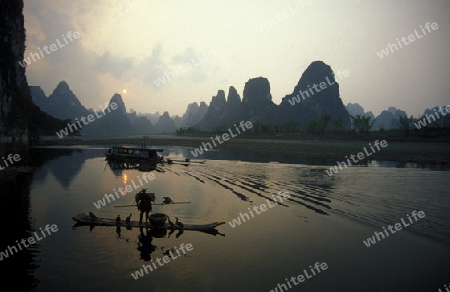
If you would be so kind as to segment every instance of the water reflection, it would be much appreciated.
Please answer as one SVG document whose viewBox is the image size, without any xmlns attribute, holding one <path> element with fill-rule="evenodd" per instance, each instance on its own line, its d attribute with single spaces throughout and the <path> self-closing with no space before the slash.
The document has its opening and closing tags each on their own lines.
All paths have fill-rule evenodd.
<svg viewBox="0 0 450 292">
<path fill-rule="evenodd" d="M 152 244 L 154 236 L 155 237 L 157 237 L 156 234 L 152 234 L 153 230 L 149 228 L 145 228 L 145 234 L 144 232 L 144 228 L 140 226 L 140 232 L 138 238 L 138 245 L 137 249 L 140 253 L 140 258 L 145 261 L 150 261 L 151 259 L 151 253 L 155 251 L 157 246 L 156 246 Z"/>
<path fill-rule="evenodd" d="M 404 168 L 419 168 L 431 170 L 441 171 L 448 170 L 450 169 L 450 165 L 440 164 L 423 163 L 407 162 L 385 161 L 370 161 L 369 166 L 382 167 Z"/>
<path fill-rule="evenodd" d="M 16 246 L 16 242 L 31 237 L 33 231 L 32 220 L 30 214 L 30 202 L 29 195 L 32 178 L 32 174 L 23 174 L 17 179 L 17 183 L 13 182 L 4 182 L 0 183 L 0 194 L 3 211 L 0 217 L 4 223 L 12 222 L 9 224 L 3 224 L 2 236 L 0 236 L 0 252 L 7 251 L 9 247 Z M 38 282 L 33 273 L 39 266 L 36 260 L 38 254 L 40 250 L 39 244 L 33 244 L 28 247 L 6 257 L 4 253 L 0 264 L 2 268 L 2 285 L 7 288 L 9 280 L 18 279 L 12 283 L 15 290 L 22 291 L 27 291 L 37 286 Z"/>
<path fill-rule="evenodd" d="M 107 227 L 110 226 L 115 226 L 115 235 L 117 239 L 123 239 L 122 232 L 122 228 L 126 227 L 126 230 L 132 230 L 133 226 L 139 228 L 139 233 L 137 237 L 137 251 L 139 252 L 140 258 L 144 261 L 151 261 L 151 254 L 158 248 L 153 243 L 153 238 L 165 238 L 169 239 L 173 233 L 176 233 L 175 237 L 178 238 L 184 234 L 185 229 L 176 228 L 170 225 L 165 228 L 161 227 L 155 228 L 148 225 L 137 225 L 137 222 L 133 221 L 123 224 L 120 220 L 114 225 L 113 219 L 99 218 L 100 222 L 95 223 L 83 222 L 76 222 L 72 227 L 74 230 L 82 226 L 88 226 L 92 233 L 97 226 Z M 201 225 L 192 225 L 186 226 L 186 230 L 197 231 L 215 236 L 219 235 L 225 238 L 225 234 L 219 232 L 216 227 L 225 223 L 223 222 L 215 222 L 211 224 Z M 162 248 L 163 253 L 168 252 L 171 250 L 165 250 Z M 95 221 L 93 217 L 92 222 Z"/>
<path fill-rule="evenodd" d="M 83 167 L 86 160 L 98 157 L 99 153 L 98 151 L 84 151 L 80 149 L 70 148 L 52 148 L 51 150 L 44 148 L 33 148 L 30 152 L 30 162 L 33 166 L 40 167 L 47 163 L 49 167 L 41 168 L 46 170 L 41 172 L 34 178 L 39 181 L 45 181 L 50 174 L 54 176 L 57 180 L 65 189 L 69 189 L 69 187 L 74 178 L 79 174 Z M 51 161 L 54 163 L 49 163 Z"/>
<path fill-rule="evenodd" d="M 156 171 L 161 172 L 166 172 L 160 165 L 162 164 L 153 161 L 145 160 L 126 160 L 122 159 L 118 160 L 112 159 L 106 159 L 105 158 L 106 162 L 105 169 L 108 165 L 110 169 L 117 177 L 123 176 L 123 171 L 126 170 L 134 169 L 138 170 L 142 172 Z"/>
<path fill-rule="evenodd" d="M 153 230 L 145 227 L 131 227 L 115 224 L 116 206 L 105 207 L 95 212 L 114 221 L 112 228 L 100 229 L 87 225 L 77 232 L 66 232 L 61 228 L 59 239 L 35 246 L 1 262 L 3 272 L 8 269 L 5 278 L 10 279 L 20 275 L 22 280 L 12 284 L 21 291 L 27 291 L 37 285 L 39 291 L 52 291 L 64 286 L 73 291 L 128 290 L 130 286 L 125 270 L 134 271 L 138 261 L 146 261 L 170 250 L 171 242 L 177 241 L 174 237 L 202 244 L 205 252 L 189 263 L 190 271 L 176 270 L 178 274 L 162 273 L 157 282 L 184 285 L 192 290 L 205 290 L 207 279 L 197 286 L 190 283 L 191 279 L 201 279 L 203 270 L 208 270 L 211 277 L 215 277 L 215 287 L 221 284 L 224 268 L 234 272 L 233 276 L 240 277 L 248 272 L 248 263 L 258 277 L 257 282 L 268 280 L 267 287 L 276 279 L 267 276 L 275 271 L 273 266 L 267 264 L 266 254 L 275 253 L 288 263 L 293 256 L 300 257 L 311 253 L 305 246 L 320 250 L 321 240 L 311 239 L 317 234 L 334 234 L 325 226 L 316 232 L 314 222 L 330 222 L 337 219 L 337 212 L 380 227 L 401 217 L 405 210 L 418 206 L 426 206 L 438 221 L 426 221 L 417 227 L 433 235 L 442 233 L 448 239 L 448 200 L 446 194 L 448 173 L 394 170 L 395 165 L 384 165 L 393 169 L 370 167 L 350 167 L 330 179 L 324 171 L 325 167 L 275 163 L 250 163 L 235 161 L 236 157 L 246 158 L 239 153 L 229 153 L 229 161 L 208 161 L 203 165 L 157 165 L 167 172 L 151 185 L 153 192 L 179 200 L 192 200 L 192 204 L 185 206 L 163 206 L 177 216 L 184 217 L 187 221 L 230 220 L 254 205 L 271 200 L 281 191 L 289 191 L 291 198 L 270 211 L 248 223 L 230 231 L 231 238 L 225 241 L 180 229 Z M 17 240 L 29 236 L 33 221 L 68 223 L 70 228 L 72 222 L 68 216 L 92 206 L 104 193 L 121 184 L 126 172 L 128 184 L 138 175 L 139 167 L 131 171 L 122 170 L 123 166 L 111 167 L 104 159 L 103 149 L 48 149 L 29 149 L 29 156 L 39 168 L 34 175 L 31 193 L 34 219 L 30 219 L 29 192 L 31 175 L 18 186 L 0 189 L 1 197 L 8 196 L 3 210 L 11 211 L 3 215 L 4 222 L 18 218 L 21 223 L 5 226 L 7 232 L 1 238 L 3 250 Z M 279 265 L 275 270 L 277 277 L 290 274 L 298 262 Z M 273 251 L 278 242 L 289 244 L 297 241 L 307 244 Z M 147 281 L 133 281 L 134 289 L 150 289 Z M 352 249 L 338 243 L 338 247 L 352 254 Z M 208 234 L 226 236 L 212 228 Z M 221 269 L 216 268 L 216 260 L 224 263 Z M 261 220 L 261 229 L 255 229 L 257 220 Z M 298 235 L 292 235 L 291 226 L 295 226 Z M 247 290 L 256 290 L 247 280 Z M 257 234 L 269 234 L 263 241 Z M 328 243 L 334 237 L 330 236 L 323 240 Z M 60 186 L 69 187 L 69 191 L 61 190 Z M 117 177 L 108 170 L 118 171 Z M 89 229 L 94 234 L 86 237 Z M 97 283 L 96 290 L 92 287 L 92 283 Z M 35 276 L 41 281 L 38 286 Z M 258 157 L 249 154 L 250 159 Z M 243 242 L 248 248 L 242 248 Z"/>
<path fill-rule="evenodd" d="M 259 162 L 264 163 L 275 162 L 293 164 L 325 165 L 332 165 L 335 163 L 335 159 L 331 159 L 318 157 L 304 157 L 289 153 L 280 154 L 268 153 L 263 153 L 256 151 L 244 151 L 222 150 L 216 150 L 206 151 L 202 154 L 198 156 L 193 156 L 192 152 L 196 149 L 192 148 L 182 147 L 166 146 L 164 152 L 166 157 L 181 157 L 190 159 L 207 160 L 237 160 L 249 162 Z"/>
</svg>

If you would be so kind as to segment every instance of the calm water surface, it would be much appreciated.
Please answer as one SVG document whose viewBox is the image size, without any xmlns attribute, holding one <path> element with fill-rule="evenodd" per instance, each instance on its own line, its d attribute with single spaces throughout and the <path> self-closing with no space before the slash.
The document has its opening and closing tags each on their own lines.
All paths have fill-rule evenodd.
<svg viewBox="0 0 450 292">
<path fill-rule="evenodd" d="M 162 165 L 162 171 L 153 171 L 155 179 L 144 186 L 156 194 L 159 203 L 165 195 L 176 201 L 190 201 L 190 204 L 153 206 L 153 212 L 162 212 L 185 223 L 201 224 L 222 221 L 227 223 L 217 228 L 220 233 L 215 235 L 194 231 L 152 234 L 145 230 L 110 227 L 74 227 L 73 215 L 91 211 L 100 217 L 115 218 L 119 213 L 123 219 L 131 212 L 133 220 L 138 218 L 136 207 L 114 207 L 134 203 L 134 191 L 99 209 L 93 204 L 115 189 L 131 184 L 145 173 L 136 169 L 113 169 L 104 160 L 104 146 L 70 148 L 28 148 L 28 155 L 38 167 L 34 173 L 21 179 L 19 184 L 1 189 L 4 211 L 12 210 L 21 221 L 15 228 L 9 227 L 2 241 L 2 250 L 47 224 L 57 224 L 58 230 L 26 250 L 13 255 L 0 263 L 11 274 L 20 274 L 24 282 L 15 284 L 37 291 L 269 291 L 287 283 L 285 278 L 296 277 L 317 262 L 327 262 L 328 269 L 296 286 L 292 284 L 288 291 L 437 291 L 450 281 L 450 172 L 372 162 L 363 167 L 350 167 L 330 178 L 325 172 L 326 166 L 294 159 L 295 164 L 287 164 L 284 158 L 263 156 L 253 153 L 210 152 L 205 164 L 178 165 Z M 398 223 L 414 210 L 424 210 L 426 217 L 368 248 L 362 242 L 386 225 Z M 162 257 L 165 250 L 191 243 L 194 249 L 136 280 L 131 275 L 145 264 Z M 255 207 L 265 203 L 280 191 L 289 193 L 292 199 L 253 216 L 233 228 L 228 222 Z M 165 147 L 164 155 L 173 158 L 190 157 L 189 148 Z M 14 200 L 4 195 L 10 191 L 18 194 Z"/>
</svg>

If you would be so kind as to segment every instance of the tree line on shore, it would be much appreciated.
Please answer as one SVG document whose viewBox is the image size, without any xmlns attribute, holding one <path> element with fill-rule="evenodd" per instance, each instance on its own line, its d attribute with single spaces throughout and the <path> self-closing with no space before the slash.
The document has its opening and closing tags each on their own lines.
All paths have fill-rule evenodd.
<svg viewBox="0 0 450 292">
<path fill-rule="evenodd" d="M 372 130 L 376 120 L 372 117 L 364 115 L 350 115 L 351 123 L 351 130 L 343 130 L 344 118 L 332 119 L 331 115 L 324 113 L 317 119 L 311 118 L 306 125 L 306 130 L 303 130 L 301 126 L 298 122 L 292 121 L 276 124 L 265 123 L 260 120 L 252 121 L 254 127 L 246 134 L 306 134 L 315 136 L 319 136 L 328 134 L 339 135 L 356 135 L 360 134 L 365 135 L 372 133 L 391 133 L 398 136 L 408 137 L 411 135 L 422 136 L 437 135 L 450 131 L 450 116 L 445 116 L 438 120 L 433 120 L 424 127 L 417 127 L 417 122 L 423 118 L 414 118 L 412 115 L 409 117 L 405 115 L 399 116 L 398 120 L 394 121 L 391 129 L 387 130 L 382 127 L 377 131 Z M 207 129 L 201 129 L 197 127 L 181 127 L 176 130 L 176 135 L 208 135 L 212 133 L 219 133 L 226 132 L 228 128 L 224 123 Z"/>
</svg>

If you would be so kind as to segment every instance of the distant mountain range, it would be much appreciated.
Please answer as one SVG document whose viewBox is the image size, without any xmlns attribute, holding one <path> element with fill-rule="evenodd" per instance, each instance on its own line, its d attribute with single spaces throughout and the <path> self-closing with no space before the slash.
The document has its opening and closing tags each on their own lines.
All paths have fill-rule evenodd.
<svg viewBox="0 0 450 292">
<path fill-rule="evenodd" d="M 371 111 L 365 113 L 363 107 L 356 103 L 348 103 L 346 108 L 350 115 L 354 116 L 358 115 L 363 116 L 369 116 L 372 120 L 376 120 L 371 130 L 373 131 L 377 131 L 382 129 L 386 130 L 390 130 L 395 129 L 399 127 L 399 121 L 400 117 L 409 117 L 405 111 L 397 109 L 394 107 L 390 107 L 386 110 L 382 111 L 379 115 L 375 117 Z"/>
<path fill-rule="evenodd" d="M 95 122 L 88 125 L 81 130 L 81 134 L 136 134 L 140 135 L 155 134 L 174 134 L 178 128 L 192 128 L 200 130 L 207 130 L 223 131 L 241 121 L 251 121 L 255 126 L 255 130 L 262 132 L 309 131 L 311 126 L 324 121 L 323 126 L 328 130 L 336 130 L 336 124 L 342 130 L 350 130 L 352 126 L 351 116 L 369 116 L 375 120 L 372 130 L 389 129 L 399 128 L 399 116 L 407 116 L 405 111 L 390 107 L 375 117 L 372 112 L 365 112 L 362 106 L 356 103 L 350 103 L 344 106 L 339 93 L 339 85 L 330 66 L 321 61 L 316 61 L 311 63 L 302 75 L 291 94 L 285 96 L 279 106 L 272 101 L 269 81 L 263 77 L 252 78 L 245 83 L 242 99 L 234 87 L 230 86 L 226 97 L 224 90 L 218 90 L 216 95 L 212 97 L 209 106 L 204 102 L 195 102 L 188 104 L 186 111 L 182 116 L 170 116 L 167 111 L 161 115 L 157 112 L 153 114 L 139 113 L 133 110 L 127 112 L 125 104 L 120 94 L 116 93 L 103 108 L 114 102 L 118 105 L 117 109 Z M 84 107 L 65 81 L 61 81 L 48 98 L 39 86 L 29 86 L 33 102 L 43 111 L 56 118 L 73 120 L 90 114 L 99 113 L 101 109 L 88 109 Z"/>
<path fill-rule="evenodd" d="M 375 120 L 372 130 L 383 129 L 387 130 L 398 127 L 400 117 L 407 114 L 403 111 L 392 106 L 375 117 L 372 112 L 367 112 L 358 104 L 343 105 L 339 92 L 339 86 L 330 67 L 320 60 L 310 64 L 294 87 L 292 93 L 284 97 L 278 106 L 272 100 L 269 81 L 263 77 L 253 78 L 247 81 L 241 97 L 233 86 L 229 87 L 227 94 L 220 88 L 209 104 L 194 102 L 188 105 L 185 113 L 181 116 L 170 116 L 168 112 L 151 114 L 132 111 L 128 112 L 120 94 L 114 94 L 104 107 L 111 106 L 113 102 L 118 105 L 116 110 L 81 129 L 81 134 L 173 134 L 178 128 L 210 130 L 224 130 L 243 120 L 253 122 L 255 131 L 264 132 L 295 132 L 321 129 L 320 133 L 332 129 L 348 130 L 352 128 L 351 114 L 368 116 Z M 6 137 L 12 141 L 16 138 L 21 139 L 24 135 L 36 140 L 41 135 L 48 135 L 66 125 L 65 118 L 75 124 L 82 117 L 100 113 L 102 109 L 87 109 L 70 89 L 66 82 L 61 81 L 48 98 L 39 86 L 29 86 L 25 73 L 25 68 L 17 64 L 24 59 L 25 45 L 25 35 L 23 9 L 23 0 L 5 1 L 0 13 L 3 19 L 8 19 L 2 31 L 3 42 L 0 42 L 0 61 L 3 65 L 0 70 L 0 138 Z M 423 115 L 419 119 L 423 122 L 422 126 L 445 127 L 450 126 L 450 116 L 441 111 L 437 106 L 425 110 Z"/>
<path fill-rule="evenodd" d="M 371 130 L 373 131 L 397 129 L 401 126 L 400 121 L 400 117 L 406 117 L 410 119 L 410 127 L 414 129 L 414 123 L 420 120 L 426 119 L 426 124 L 431 126 L 440 128 L 443 127 L 450 127 L 450 114 L 446 113 L 445 106 L 440 107 L 436 106 L 430 109 L 426 109 L 423 114 L 419 117 L 414 117 L 411 121 L 411 115 L 408 115 L 405 111 L 398 109 L 394 107 L 390 107 L 386 110 L 382 111 L 379 115 L 375 117 L 371 111 L 365 113 L 363 107 L 356 103 L 349 103 L 346 107 L 350 115 L 354 116 L 358 115 L 363 116 L 369 116 L 372 120 L 376 120 Z M 441 107 L 445 115 L 444 117 L 439 110 Z"/>
</svg>

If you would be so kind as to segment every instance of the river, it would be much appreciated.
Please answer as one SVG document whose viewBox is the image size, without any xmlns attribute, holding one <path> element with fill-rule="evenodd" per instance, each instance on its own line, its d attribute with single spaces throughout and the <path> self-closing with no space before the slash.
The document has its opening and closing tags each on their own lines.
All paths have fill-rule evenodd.
<svg viewBox="0 0 450 292">
<path fill-rule="evenodd" d="M 17 182 L 0 187 L 6 231 L 2 237 L 0 251 L 15 251 L 11 247 L 48 225 L 56 225 L 58 229 L 28 247 L 3 257 L 0 264 L 7 272 L 3 279 L 4 285 L 10 281 L 20 290 L 45 291 L 286 291 L 436 291 L 450 282 L 450 192 L 450 171 L 370 160 L 366 165 L 346 168 L 331 177 L 326 174 L 327 166 L 298 159 L 291 163 L 279 157 L 247 153 L 211 151 L 202 163 L 186 165 L 178 164 L 165 164 L 151 171 L 155 177 L 147 182 L 137 183 L 146 172 L 135 168 L 125 169 L 112 167 L 104 159 L 104 146 L 88 146 L 27 148 L 21 155 L 37 168 L 32 174 L 21 176 Z M 160 203 L 166 195 L 176 202 L 190 202 L 189 204 L 153 205 L 153 212 L 165 213 L 173 220 L 196 224 L 226 222 L 217 227 L 218 235 L 194 231 L 152 233 L 147 230 L 107 227 L 74 226 L 73 215 L 89 211 L 100 217 L 115 218 L 119 214 L 123 220 L 130 214 L 136 221 L 138 214 L 136 207 L 115 207 L 134 203 L 134 194 L 143 186 L 156 194 L 156 203 Z M 362 242 L 391 225 L 404 222 L 414 211 L 423 211 L 424 217 L 409 222 L 408 226 L 379 240 L 368 247 Z M 133 183 L 139 187 L 98 208 L 93 204 L 120 188 Z M 169 146 L 163 147 L 165 157 L 178 158 L 190 157 L 189 148 Z M 161 264 L 155 264 L 164 257 L 165 251 L 179 249 L 190 244 L 191 249 Z M 153 262 L 157 268 L 139 276 L 136 272 Z M 326 263 L 327 268 L 311 270 L 316 263 Z M 289 194 L 289 199 L 276 197 L 279 194 Z M 11 281 L 16 274 L 22 281 Z M 273 204 L 274 197 L 282 204 Z"/>
</svg>

